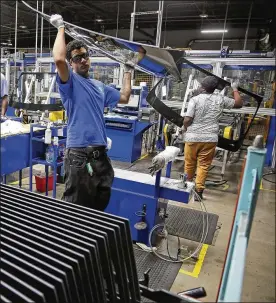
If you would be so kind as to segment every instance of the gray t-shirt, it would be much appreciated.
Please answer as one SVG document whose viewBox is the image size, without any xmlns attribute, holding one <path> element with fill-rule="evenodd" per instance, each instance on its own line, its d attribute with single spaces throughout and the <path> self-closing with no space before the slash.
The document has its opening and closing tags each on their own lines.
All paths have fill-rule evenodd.
<svg viewBox="0 0 276 303">
<path fill-rule="evenodd" d="M 193 123 L 188 127 L 184 137 L 186 142 L 218 142 L 219 124 L 219 120 L 223 112 L 223 109 L 232 109 L 234 106 L 235 100 L 217 93 L 212 94 L 201 94 L 190 99 L 187 110 L 184 116 L 193 117 Z"/>
</svg>

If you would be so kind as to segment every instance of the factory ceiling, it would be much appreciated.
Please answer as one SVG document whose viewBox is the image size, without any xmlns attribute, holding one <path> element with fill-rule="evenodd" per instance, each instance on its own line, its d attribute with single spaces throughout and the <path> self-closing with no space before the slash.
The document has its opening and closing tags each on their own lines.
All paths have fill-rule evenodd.
<svg viewBox="0 0 276 303">
<path fill-rule="evenodd" d="M 82 1 L 30 1 L 26 0 L 26 2 L 34 7 L 38 6 L 40 11 L 42 8 L 42 2 L 44 2 L 44 13 L 51 14 L 57 13 L 62 15 L 64 20 L 83 27 L 103 33 L 111 29 L 117 30 L 118 38 L 123 29 L 129 30 L 134 1 Z M 164 1 L 164 5 L 162 29 L 164 31 L 200 29 L 205 28 L 223 28 L 227 4 L 227 1 Z M 276 1 L 238 1 L 231 0 L 229 6 L 227 20 L 227 28 L 246 28 L 247 26 L 250 8 L 252 2 L 252 12 L 250 20 L 250 28 L 265 29 L 269 31 L 273 39 L 276 31 L 275 19 L 276 11 Z M 35 47 L 36 27 L 36 15 L 21 3 L 18 3 L 18 19 L 17 48 Z M 15 1 L 9 0 L 7 1 L 1 0 L 1 43 L 5 43 L 9 42 L 10 47 L 14 46 L 16 6 Z M 157 14 L 149 14 L 147 15 L 138 15 L 135 19 L 135 31 L 143 33 L 148 42 L 154 43 L 155 39 L 155 34 L 150 33 L 144 29 L 152 28 L 156 30 L 157 22 Z M 56 33 L 56 29 L 44 20 L 43 29 L 43 47 L 52 47 Z M 158 1 L 137 1 L 136 12 L 158 11 Z M 39 17 L 38 36 L 40 46 L 41 21 Z"/>
</svg>

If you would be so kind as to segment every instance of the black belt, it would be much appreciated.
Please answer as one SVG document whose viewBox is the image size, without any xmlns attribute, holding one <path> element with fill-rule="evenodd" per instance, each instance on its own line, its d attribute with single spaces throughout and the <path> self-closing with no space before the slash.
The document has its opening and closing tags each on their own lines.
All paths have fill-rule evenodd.
<svg viewBox="0 0 276 303">
<path fill-rule="evenodd" d="M 70 148 L 70 150 L 78 152 L 79 151 L 84 152 L 87 156 L 89 158 L 97 159 L 106 153 L 106 147 L 104 146 L 86 146 L 88 147 L 76 148 Z"/>
</svg>

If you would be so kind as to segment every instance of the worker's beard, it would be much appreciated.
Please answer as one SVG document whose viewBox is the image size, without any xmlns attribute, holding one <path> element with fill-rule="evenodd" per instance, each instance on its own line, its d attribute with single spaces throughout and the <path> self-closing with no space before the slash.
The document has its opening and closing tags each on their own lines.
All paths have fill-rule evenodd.
<svg viewBox="0 0 276 303">
<path fill-rule="evenodd" d="M 89 66 L 85 65 L 78 65 L 80 66 L 75 66 L 73 67 L 75 72 L 76 73 L 83 77 L 88 78 L 89 76 Z"/>
<path fill-rule="evenodd" d="M 76 72 L 81 76 L 87 78 L 89 77 L 89 68 L 87 69 L 78 68 Z"/>
</svg>

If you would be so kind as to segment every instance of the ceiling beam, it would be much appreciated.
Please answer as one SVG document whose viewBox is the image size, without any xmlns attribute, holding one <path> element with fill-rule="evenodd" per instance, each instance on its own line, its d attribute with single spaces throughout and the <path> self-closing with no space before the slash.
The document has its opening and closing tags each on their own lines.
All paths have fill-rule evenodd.
<svg viewBox="0 0 276 303">
<path fill-rule="evenodd" d="M 140 28 L 135 28 L 135 32 L 136 31 L 142 34 L 148 38 L 150 38 L 152 43 L 154 43 L 155 39 L 156 39 L 155 36 L 148 33 L 142 29 Z"/>
<path fill-rule="evenodd" d="M 34 15 L 35 14 L 29 11 L 27 11 L 23 9 L 18 6 L 18 12 L 20 12 L 25 13 L 25 14 L 33 17 Z M 4 7 L 11 9 L 12 11 L 16 11 L 16 8 L 6 4 L 1 2 L 1 8 Z M 16 16 L 14 15 L 15 16 L 11 16 L 11 18 Z"/>
<path fill-rule="evenodd" d="M 110 14 L 106 11 L 92 4 L 90 0 L 89 6 L 83 2 L 78 1 L 74 1 L 74 3 L 76 3 L 81 6 L 82 6 L 91 11 L 95 14 L 99 14 L 102 16 L 100 17 L 110 18 Z"/>
</svg>

